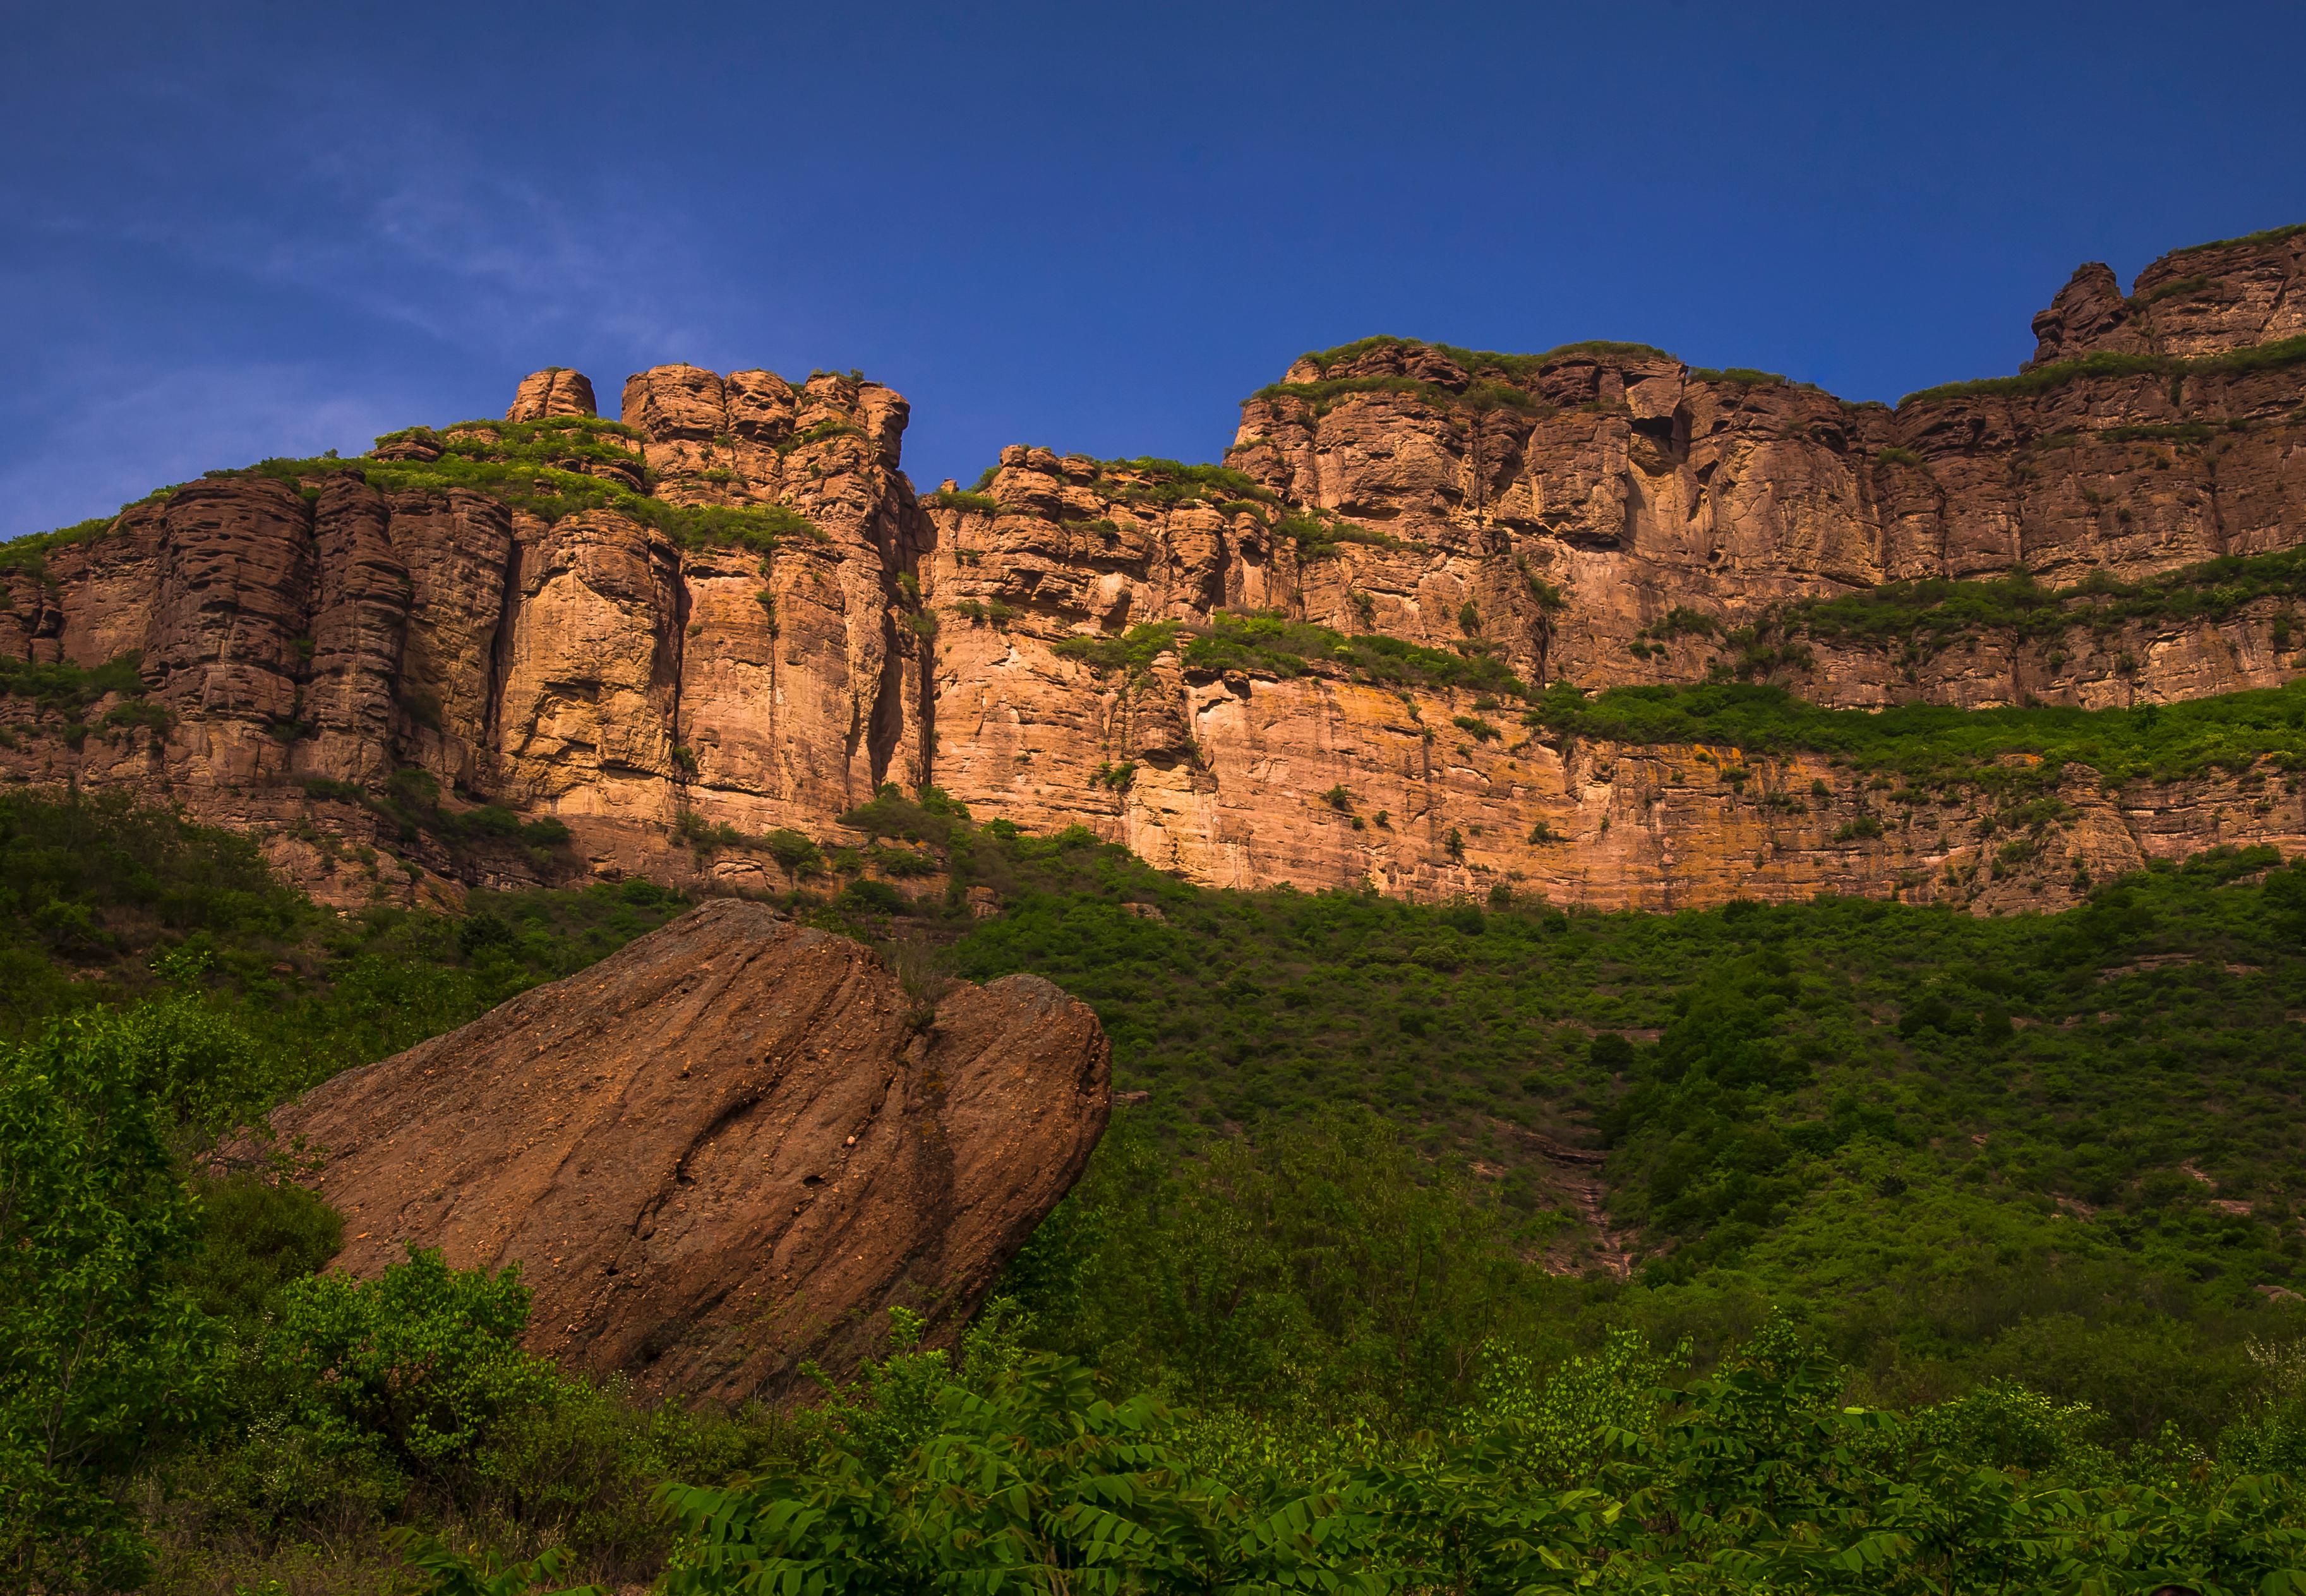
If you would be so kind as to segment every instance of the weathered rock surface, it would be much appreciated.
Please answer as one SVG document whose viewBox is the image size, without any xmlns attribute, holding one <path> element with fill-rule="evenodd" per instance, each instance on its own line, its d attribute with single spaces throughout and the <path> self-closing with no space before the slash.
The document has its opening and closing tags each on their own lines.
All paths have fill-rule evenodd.
<svg viewBox="0 0 2306 1596">
<path fill-rule="evenodd" d="M 597 414 L 594 388 L 585 375 L 561 368 L 549 368 L 524 379 L 505 419 L 517 423 L 557 416 L 591 417 Z"/>
<path fill-rule="evenodd" d="M 1210 883 L 1362 883 L 1417 893 L 1480 892 L 1500 877 L 1597 905 L 1833 891 L 1933 893 L 1969 866 L 1905 817 L 1866 847 L 1838 845 L 1783 804 L 1746 815 L 1748 789 L 1616 808 L 1618 792 L 1666 792 L 1738 750 L 1549 748 L 1465 693 L 1377 690 L 1334 670 L 1195 672 L 1171 646 L 1100 675 L 1068 643 L 1248 610 L 1497 661 L 1533 686 L 1691 682 L 1728 671 L 1837 706 L 2150 704 L 2283 684 L 2299 672 L 2302 616 L 2283 594 L 2123 619 L 2076 599 L 2071 625 L 1973 623 L 1925 638 L 1823 624 L 1804 608 L 1902 583 L 2011 576 L 2067 590 L 2306 544 L 2306 230 L 2177 251 L 2122 292 L 2105 267 L 2083 267 L 2034 323 L 2039 346 L 2026 375 L 1860 405 L 1759 372 L 1700 371 L 1641 346 L 1575 346 L 1542 356 L 1495 357 L 1383 338 L 1307 358 L 1245 404 L 1227 477 L 1196 477 L 1012 447 L 978 491 L 917 499 L 900 468 L 905 401 L 860 377 L 658 367 L 627 380 L 620 425 L 594 422 L 561 466 L 698 513 L 781 508 L 817 529 L 775 543 L 679 535 L 613 503 L 546 517 L 459 486 L 382 491 L 352 462 L 301 482 L 212 477 L 125 513 L 112 534 L 6 570 L 0 650 L 88 666 L 132 653 L 169 721 L 59 741 L 20 701 L 0 767 L 22 779 L 130 784 L 271 837 L 274 852 L 339 902 L 589 871 L 774 888 L 783 876 L 757 849 L 688 846 L 698 826 L 819 836 L 883 782 L 940 784 L 978 812 L 1037 829 L 1078 824 Z M 2237 823 L 2196 824 L 2227 798 L 2180 783 L 2138 809 L 2102 801 L 2106 828 L 2012 869 L 2052 901 L 2070 892 L 2075 865 L 2296 832 L 2291 797 L 2250 796 Z M 549 861 L 517 846 L 414 839 L 347 797 L 413 765 L 436 781 L 450 811 L 489 803 L 566 824 L 574 845 Z M 589 418 L 593 390 L 578 373 L 548 370 L 522 382 L 511 419 Z M 379 462 L 490 451 L 500 424 L 480 422 L 380 445 Z M 1458 717 L 1489 715 L 1503 738 L 1458 736 Z M 1657 776 L 1597 787 L 1587 764 Z"/>
<path fill-rule="evenodd" d="M 650 1391 L 733 1399 L 790 1390 L 803 1360 L 841 1366 L 875 1346 L 892 1305 L 924 1313 L 935 1339 L 948 1336 L 1080 1171 L 1110 1112 L 1109 1046 L 1091 1011 L 1031 975 L 948 989 L 932 1008 L 909 994 L 861 943 L 796 925 L 758 904 L 723 899 L 699 908 L 576 977 L 524 994 L 459 1030 L 330 1081 L 274 1116 L 277 1129 L 326 1150 L 313 1184 L 346 1218 L 347 1242 L 336 1266 L 371 1276 L 401 1257 L 405 1242 L 441 1249 L 454 1267 L 519 1265 L 534 1294 L 531 1347 L 594 1374 L 627 1373 Z"/>
</svg>

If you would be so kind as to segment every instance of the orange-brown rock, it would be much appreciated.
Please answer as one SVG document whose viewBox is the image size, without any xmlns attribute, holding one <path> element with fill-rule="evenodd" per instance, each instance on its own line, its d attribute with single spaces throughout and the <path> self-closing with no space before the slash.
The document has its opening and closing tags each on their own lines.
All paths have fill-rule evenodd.
<svg viewBox="0 0 2306 1596">
<path fill-rule="evenodd" d="M 523 380 L 505 419 L 509 422 L 521 422 L 559 416 L 591 417 L 597 414 L 593 386 L 584 374 L 561 368 L 547 368 Z"/>
<path fill-rule="evenodd" d="M 833 838 L 837 818 L 884 782 L 935 782 L 977 810 L 1032 827 L 1089 826 L 1198 880 L 1480 892 L 1502 879 L 1593 904 L 1844 891 L 1993 896 L 1934 829 L 1896 826 L 1864 849 L 1815 835 L 1784 803 L 1747 814 L 1763 789 L 1665 792 L 1739 751 L 1557 750 L 1466 693 L 1379 691 L 1332 669 L 1188 670 L 1181 649 L 1141 630 L 1127 668 L 1099 673 L 1077 644 L 1224 610 L 1265 612 L 1456 653 L 1488 653 L 1526 684 L 1690 683 L 1728 671 L 1832 705 L 2159 703 L 2292 680 L 2302 619 L 2281 593 L 2112 619 L 2082 593 L 2225 557 L 2306 546 L 2306 230 L 2178 251 L 2122 293 L 2109 270 L 2085 266 L 2036 320 L 2037 358 L 2017 377 L 1858 405 L 1765 373 L 1696 370 L 1628 344 L 1487 356 L 1393 338 L 1308 356 L 1247 402 L 1226 471 L 1212 477 L 1012 447 L 980 490 L 917 499 L 900 466 L 907 406 L 855 374 L 716 373 L 686 364 L 626 381 L 619 423 L 590 421 L 591 388 L 576 372 L 524 380 L 510 415 L 565 421 L 513 437 L 501 422 L 396 435 L 370 463 L 317 463 L 295 483 L 218 477 L 124 513 L 111 534 L 7 569 L 0 645 L 22 658 L 91 665 L 139 657 L 167 725 L 102 730 L 74 745 L 18 701 L 0 766 L 22 779 L 128 784 L 269 835 L 275 852 L 336 901 L 583 873 L 785 883 L 766 855 L 688 844 L 698 826 Z M 2105 801 L 2092 840 L 2012 866 L 2054 899 L 2080 866 L 2185 850 L 2207 834 L 2291 843 L 2289 800 L 2157 788 L 2142 807 Z M 1920 639 L 1821 621 L 1809 607 L 1891 583 L 2011 577 L 2071 591 L 2071 625 L 1994 623 Z M 557 449 L 558 468 L 646 494 L 553 518 L 457 486 L 384 491 L 362 481 L 443 453 Z M 397 768 L 427 772 L 451 809 L 500 803 L 570 829 L 559 857 L 404 837 L 337 784 L 374 793 Z M 813 535 L 763 541 L 680 530 L 690 516 L 778 509 L 808 521 Z M 1656 780 L 1597 786 L 1585 761 Z M 357 869 L 326 836 L 390 856 Z"/>
<path fill-rule="evenodd" d="M 1091 1011 L 1030 975 L 951 988 L 932 1004 L 909 994 L 861 943 L 796 925 L 761 905 L 723 899 L 699 908 L 576 977 L 521 995 L 457 1031 L 330 1081 L 274 1116 L 277 1129 L 324 1149 L 313 1184 L 346 1217 L 348 1240 L 336 1267 L 374 1276 L 412 1242 L 441 1249 L 453 1267 L 518 1265 L 534 1294 L 531 1347 L 594 1374 L 628 1373 L 650 1391 L 733 1399 L 790 1390 L 804 1360 L 841 1366 L 876 1345 L 893 1305 L 922 1313 L 935 1339 L 950 1338 L 1004 1265 L 1078 1176 L 1110 1112 L 1109 1046 Z"/>
</svg>

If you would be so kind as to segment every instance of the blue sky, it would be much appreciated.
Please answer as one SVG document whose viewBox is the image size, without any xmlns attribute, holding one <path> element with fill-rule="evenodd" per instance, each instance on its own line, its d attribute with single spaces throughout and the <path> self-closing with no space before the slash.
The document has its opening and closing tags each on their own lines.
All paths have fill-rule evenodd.
<svg viewBox="0 0 2306 1596">
<path fill-rule="evenodd" d="M 1593 336 L 1656 342 L 1700 364 L 1764 366 L 1862 398 L 2013 369 L 2032 349 L 2027 321 L 2081 260 L 2107 260 L 2125 279 L 2166 248 L 2306 219 L 2306 7 L 2286 6 L 1529 4 L 799 6 L 12 6 L 1 72 L 11 157 L 0 166 L 0 537 L 98 515 L 151 486 L 269 455 L 360 450 L 379 430 L 501 412 L 520 373 L 552 363 L 588 371 L 611 413 L 626 374 L 657 363 L 863 370 L 914 401 L 906 461 L 917 482 L 973 475 L 1004 442 L 1212 459 L 1230 439 L 1238 399 L 1306 350 L 1380 331 L 1519 351 Z"/>
</svg>

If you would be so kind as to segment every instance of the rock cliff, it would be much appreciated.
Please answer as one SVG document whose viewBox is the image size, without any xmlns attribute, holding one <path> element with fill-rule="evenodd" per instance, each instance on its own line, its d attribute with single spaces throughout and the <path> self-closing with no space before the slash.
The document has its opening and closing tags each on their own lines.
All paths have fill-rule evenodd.
<svg viewBox="0 0 2306 1596">
<path fill-rule="evenodd" d="M 524 380 L 505 420 L 391 434 L 365 460 L 288 462 L 202 479 L 5 562 L 0 655 L 88 672 L 132 657 L 144 691 L 18 693 L 4 768 L 21 779 L 132 783 L 267 834 L 298 872 L 346 899 L 584 870 L 781 886 L 762 838 L 781 829 L 822 838 L 882 783 L 940 785 L 978 813 L 1037 829 L 1080 824 L 1203 881 L 1465 893 L 1506 882 L 1593 905 L 1651 905 L 1837 891 L 2059 902 L 2076 876 L 2225 841 L 2298 841 L 2297 796 L 2246 772 L 2135 790 L 2071 781 L 2059 831 L 2022 861 L 1983 831 L 1875 815 L 1845 764 L 1726 748 L 1594 744 L 1519 725 L 1523 698 L 1542 689 L 1756 680 L 1825 706 L 2070 704 L 2091 709 L 2209 697 L 2294 678 L 2306 519 L 2306 230 L 2291 229 L 2165 256 L 2124 294 L 2105 267 L 2086 265 L 2036 320 L 2037 354 L 2020 373 L 1861 405 L 1762 371 L 1696 370 L 1647 346 L 1591 344 L 1513 356 L 1380 337 L 1303 358 L 1248 401 L 1223 466 L 1095 460 L 1012 447 L 978 485 L 918 498 L 900 468 L 905 402 L 862 378 L 659 367 L 627 381 L 619 422 L 599 420 L 586 379 L 556 369 Z M 1187 646 L 1230 616 L 1269 615 L 1318 641 L 1225 652 Z"/>
<path fill-rule="evenodd" d="M 955 1332 L 1004 1265 L 1078 1177 L 1110 1113 L 1109 1046 L 1091 1011 L 1031 975 L 913 996 L 858 942 L 801 927 L 757 904 L 723 899 L 696 909 L 576 977 L 525 994 L 458 1030 L 329 1081 L 275 1115 L 276 1130 L 323 1150 L 313 1184 L 346 1216 L 348 1239 L 337 1267 L 372 1276 L 401 1258 L 405 1242 L 441 1249 L 454 1267 L 519 1266 L 534 1293 L 531 1347 L 594 1374 L 626 1373 L 648 1391 L 738 1399 L 789 1390 L 806 1360 L 846 1366 L 877 1346 L 893 1305 L 919 1311 L 934 1341 Z"/>
</svg>

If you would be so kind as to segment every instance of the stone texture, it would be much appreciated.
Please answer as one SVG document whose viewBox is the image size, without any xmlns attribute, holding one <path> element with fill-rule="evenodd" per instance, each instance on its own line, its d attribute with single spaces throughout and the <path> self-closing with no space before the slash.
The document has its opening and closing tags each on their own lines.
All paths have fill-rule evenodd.
<svg viewBox="0 0 2306 1596">
<path fill-rule="evenodd" d="M 1596 904 L 1826 890 L 1939 892 L 1952 854 L 1909 826 L 1870 849 L 1824 846 L 1793 813 L 1706 783 L 1697 750 L 1562 751 L 1453 738 L 1456 716 L 1484 713 L 1518 738 L 1516 717 L 1446 693 L 1385 694 L 1320 670 L 1294 678 L 1188 671 L 1174 650 L 1106 678 L 1060 651 L 1066 640 L 1252 610 L 1447 650 L 1489 649 L 1530 684 L 1689 683 L 1726 670 L 1834 705 L 2157 703 L 2284 683 L 2299 669 L 2290 604 L 2270 598 L 2200 619 L 2090 625 L 2031 636 L 1986 627 L 1933 648 L 1799 631 L 1788 607 L 1900 581 L 2030 574 L 2055 586 L 2306 543 L 2306 364 L 2279 355 L 2180 371 L 2168 364 L 2299 337 L 2302 232 L 2182 250 L 2148 269 L 2128 296 L 2103 265 L 2083 267 L 2036 320 L 2036 370 L 2097 354 L 2148 357 L 1864 405 L 1756 372 L 1704 371 L 1639 346 L 1583 346 L 1499 363 L 1386 339 L 1300 363 L 1247 403 L 1227 463 L 1251 483 L 1191 492 L 1148 472 L 1020 446 L 1004 450 L 983 491 L 917 500 L 900 467 L 906 402 L 858 376 L 655 367 L 626 381 L 616 458 L 565 462 L 681 507 L 786 506 L 820 529 L 766 553 L 682 539 L 611 508 L 547 522 L 467 491 L 379 493 L 353 462 L 298 484 L 214 477 L 127 512 L 111 536 L 51 553 L 46 577 L 10 571 L 0 644 L 19 658 L 92 664 L 133 653 L 173 725 L 92 735 L 76 749 L 38 734 L 21 701 L 0 708 L 28 731 L 0 765 L 21 779 L 127 784 L 270 835 L 275 854 L 339 899 L 619 872 L 759 888 L 784 884 L 766 856 L 738 847 L 700 856 L 677 837 L 685 815 L 753 835 L 782 826 L 837 841 L 837 817 L 886 782 L 941 784 L 978 813 L 1039 829 L 1080 824 L 1206 882 L 1362 883 L 1425 895 L 1482 891 L 1502 878 Z M 576 845 L 556 858 L 387 836 L 372 811 L 304 793 L 315 776 L 373 788 L 403 764 L 431 772 L 452 805 L 493 801 L 568 823 Z M 2097 806 L 2093 858 L 2190 847 L 2203 828 Z M 510 414 L 585 414 L 591 388 L 573 371 L 525 379 Z M 1635 813 L 1592 794 L 1584 758 L 1657 774 Z M 342 874 L 314 831 L 397 856 Z M 2048 852 L 2027 869 L 2046 893 L 2070 892 L 2072 859 Z M 1573 857 L 1503 842 L 1542 827 L 1581 839 Z M 1358 527 L 1346 541 L 1298 542 L 1307 515 Z M 1355 791 L 1362 829 L 1318 797 L 1340 783 Z M 2279 840 L 2292 823 L 2252 799 L 2239 811 Z M 414 432 L 379 455 L 414 459 L 441 440 Z M 484 452 L 499 423 L 474 422 L 447 436 Z M 2187 815 L 2200 795 L 2170 789 L 2156 801 Z M 1992 876 L 1961 878 L 1964 900 L 1985 902 Z"/>
<path fill-rule="evenodd" d="M 807 1359 L 844 1368 L 876 1344 L 892 1305 L 923 1312 L 934 1341 L 949 1341 L 1006 1261 L 1076 1180 L 1110 1113 L 1109 1047 L 1092 1011 L 1035 976 L 950 987 L 931 1007 L 910 995 L 861 943 L 800 926 L 756 904 L 724 899 L 699 908 L 576 977 L 521 995 L 459 1030 L 330 1081 L 274 1116 L 277 1130 L 325 1149 L 313 1185 L 346 1216 L 347 1242 L 335 1267 L 372 1276 L 402 1256 L 404 1242 L 441 1249 L 456 1267 L 519 1266 L 534 1295 L 531 1347 L 594 1374 L 627 1373 L 646 1391 L 733 1400 L 793 1390 Z"/>
<path fill-rule="evenodd" d="M 2101 261 L 2082 264 L 2048 307 L 2034 318 L 2031 328 L 2037 338 L 2037 351 L 2025 368 L 2031 369 L 2100 349 L 2131 353 L 2148 347 L 2142 330 L 2131 326 L 2131 307 L 2112 269 Z"/>
<path fill-rule="evenodd" d="M 521 422 L 558 416 L 592 417 L 597 414 L 594 390 L 585 375 L 561 368 L 548 368 L 523 379 L 505 418 L 508 422 Z"/>
</svg>

